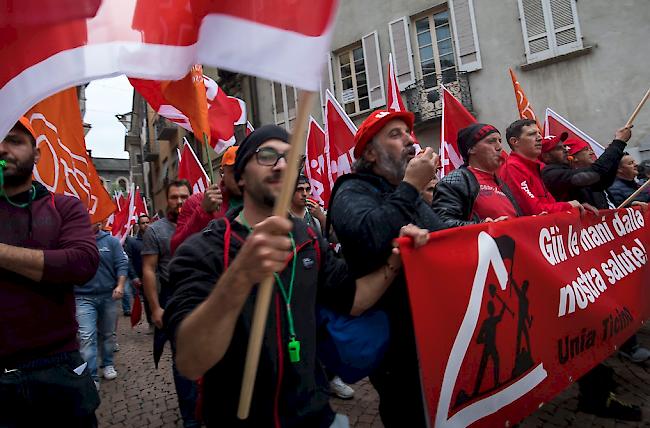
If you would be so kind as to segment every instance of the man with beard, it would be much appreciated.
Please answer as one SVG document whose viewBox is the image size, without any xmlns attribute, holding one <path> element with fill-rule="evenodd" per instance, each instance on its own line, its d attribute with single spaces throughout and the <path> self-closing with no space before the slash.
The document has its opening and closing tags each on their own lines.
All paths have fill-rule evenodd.
<svg viewBox="0 0 650 428">
<path fill-rule="evenodd" d="M 213 184 L 203 193 L 195 193 L 184 203 L 183 208 L 178 217 L 177 228 L 171 240 L 171 251 L 173 255 L 179 245 L 192 234 L 200 232 L 213 219 L 224 217 L 229 210 L 242 206 L 242 194 L 234 178 L 233 167 L 238 146 L 231 146 L 223 153 L 220 170 L 221 178 L 219 185 Z"/>
<path fill-rule="evenodd" d="M 325 376 L 316 359 L 316 304 L 344 313 L 359 314 L 371 306 L 384 292 L 394 277 L 401 260 L 396 253 L 389 253 L 376 271 L 355 281 L 349 274 L 344 262 L 335 256 L 324 240 L 299 219 L 272 215 L 273 207 L 282 187 L 281 175 L 286 166 L 289 136 L 283 128 L 269 124 L 253 131 L 241 144 L 234 167 L 235 175 L 244 195 L 243 209 L 229 212 L 226 218 L 214 220 L 199 234 L 195 234 L 179 247 L 170 266 L 170 279 L 178 285 L 165 313 L 165 321 L 176 340 L 178 368 L 189 378 L 203 377 L 203 415 L 207 426 L 260 428 L 269 427 L 348 427 L 347 418 L 333 413 L 328 403 Z M 237 420 L 238 397 L 256 298 L 255 285 L 272 274 L 276 280 L 265 328 L 250 414 L 247 420 Z M 402 233 L 414 237 L 416 245 L 426 242 L 428 232 L 411 226 L 402 229 Z"/>
<path fill-rule="evenodd" d="M 362 124 L 356 134 L 354 154 L 357 159 L 353 167 L 354 173 L 339 177 L 332 192 L 328 216 L 340 241 L 344 257 L 354 278 L 358 278 L 376 270 L 391 253 L 393 239 L 397 238 L 401 227 L 410 223 L 429 231 L 442 230 L 445 226 L 420 194 L 435 175 L 439 158 L 428 147 L 416 157 L 411 134 L 415 116 L 409 112 L 392 112 L 379 110 L 372 113 Z M 422 427 L 426 425 L 413 326 L 404 274 L 400 271 L 392 285 L 376 306 L 387 313 L 391 327 L 389 345 L 380 367 L 369 377 L 380 397 L 379 409 L 385 427 Z"/>
<path fill-rule="evenodd" d="M 438 183 L 433 200 L 433 208 L 448 227 L 455 227 L 478 223 L 499 221 L 520 216 L 521 212 L 508 186 L 499 179 L 496 174 L 503 162 L 501 136 L 498 130 L 491 125 L 476 123 L 459 130 L 457 141 L 464 165 L 448 174 Z"/>
<path fill-rule="evenodd" d="M 167 300 L 172 293 L 172 285 L 169 281 L 169 275 L 168 266 L 171 259 L 170 242 L 176 227 L 176 222 L 181 208 L 192 192 L 188 180 L 176 180 L 169 183 L 166 188 L 167 204 L 167 215 L 149 226 L 144 234 L 142 250 L 143 276 L 144 291 L 152 313 L 152 320 L 156 328 L 154 335 L 154 361 L 157 366 L 167 338 L 162 319 Z M 201 424 L 194 418 L 194 411 L 196 406 L 197 388 L 196 384 L 181 376 L 176 369 L 174 354 L 174 350 L 172 347 L 172 367 L 181 416 L 185 427 L 197 427 Z"/>
<path fill-rule="evenodd" d="M 36 143 L 35 134 L 28 120 L 23 117 L 0 142 L 0 253 L 0 409 L 0 427 L 31 426 L 60 426 L 93 427 L 97 425 L 94 412 L 99 404 L 99 397 L 86 364 L 79 353 L 73 284 L 82 284 L 92 278 L 98 266 L 99 256 L 86 209 L 78 199 L 60 194 L 52 194 L 40 183 L 32 180 L 32 171 L 40 156 Z"/>
</svg>

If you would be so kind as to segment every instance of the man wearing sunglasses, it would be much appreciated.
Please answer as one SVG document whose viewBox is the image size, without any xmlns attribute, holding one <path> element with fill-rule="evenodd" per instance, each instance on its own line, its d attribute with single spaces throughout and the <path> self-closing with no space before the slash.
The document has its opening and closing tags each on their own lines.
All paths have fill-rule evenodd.
<svg viewBox="0 0 650 428">
<path fill-rule="evenodd" d="M 411 132 L 415 118 L 411 112 L 392 112 L 379 110 L 374 112 L 365 120 L 356 133 L 354 155 L 357 159 L 353 167 L 354 173 L 345 175 L 338 179 L 332 192 L 328 214 L 341 245 L 344 257 L 353 276 L 358 278 L 376 270 L 391 253 L 393 240 L 398 236 L 402 227 L 410 223 L 432 231 L 446 227 L 420 194 L 434 177 L 438 164 L 438 156 L 428 147 L 416 157 Z M 376 306 L 385 311 L 391 324 L 391 339 L 382 364 L 370 378 L 380 397 L 379 411 L 385 427 L 426 427 L 413 326 L 404 274 L 400 271 L 392 285 Z"/>
<path fill-rule="evenodd" d="M 349 275 L 345 263 L 333 255 L 326 242 L 300 219 L 272 216 L 273 207 L 283 185 L 281 177 L 287 166 L 289 136 L 284 129 L 274 125 L 259 127 L 245 139 L 238 150 L 234 167 L 235 177 L 243 190 L 244 201 L 242 210 L 228 213 L 225 219 L 214 220 L 199 234 L 193 235 L 178 249 L 170 265 L 171 280 L 176 290 L 165 312 L 165 322 L 176 341 L 176 362 L 181 373 L 192 379 L 203 377 L 203 417 L 207 426 L 268 427 L 276 426 L 307 427 L 348 427 L 347 418 L 333 413 L 328 402 L 327 381 L 316 357 L 316 304 L 322 305 L 342 313 L 360 314 L 375 303 L 394 278 L 400 262 L 397 253 L 389 253 L 377 271 L 356 280 Z M 256 285 L 271 274 L 275 278 L 249 419 L 240 422 L 236 416 L 241 380 L 255 304 Z M 402 230 L 402 234 L 414 237 L 417 245 L 427 241 L 427 231 L 411 227 Z"/>
</svg>

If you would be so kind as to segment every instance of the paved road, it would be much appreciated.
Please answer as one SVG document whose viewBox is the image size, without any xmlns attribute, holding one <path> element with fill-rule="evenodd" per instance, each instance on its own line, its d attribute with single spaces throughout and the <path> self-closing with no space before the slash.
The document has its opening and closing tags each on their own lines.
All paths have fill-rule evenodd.
<svg viewBox="0 0 650 428">
<path fill-rule="evenodd" d="M 118 379 L 111 381 L 103 381 L 100 388 L 101 404 L 97 411 L 100 427 L 182 427 L 179 415 L 171 371 L 170 352 L 165 352 L 158 370 L 154 369 L 151 359 L 151 336 L 146 334 L 146 327 L 141 324 L 132 330 L 128 324 L 128 318 L 121 318 L 118 330 L 118 340 L 121 350 L 115 356 Z M 627 401 L 643 407 L 645 419 L 642 423 L 630 423 L 598 418 L 577 411 L 577 385 L 573 385 L 519 425 L 523 428 L 595 427 L 600 428 L 631 427 L 650 427 L 650 364 L 635 365 L 614 356 L 606 362 L 615 369 L 616 379 L 620 384 L 618 395 Z M 354 385 L 356 391 L 355 398 L 347 401 L 332 398 L 332 405 L 336 410 L 349 416 L 354 428 L 383 428 L 378 413 L 378 400 L 376 392 L 366 380 Z M 640 334 L 640 342 L 650 347 L 650 328 L 646 327 Z"/>
</svg>

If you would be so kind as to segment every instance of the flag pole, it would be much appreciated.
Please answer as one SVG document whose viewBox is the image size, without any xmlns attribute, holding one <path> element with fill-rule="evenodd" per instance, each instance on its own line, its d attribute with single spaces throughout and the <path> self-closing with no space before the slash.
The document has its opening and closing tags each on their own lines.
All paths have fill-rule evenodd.
<svg viewBox="0 0 650 428">
<path fill-rule="evenodd" d="M 623 208 L 628 204 L 633 201 L 636 197 L 650 185 L 650 180 L 648 180 L 642 185 L 632 194 L 621 204 L 617 207 L 618 209 Z"/>
<path fill-rule="evenodd" d="M 238 410 L 237 414 L 238 418 L 243 420 L 248 418 L 259 360 L 262 342 L 272 294 L 274 277 L 269 275 L 260 285 L 258 289 L 253 320 L 248 344 Z M 304 154 L 306 141 L 303 135 L 306 133 L 309 115 L 317 93 L 309 91 L 301 91 L 299 98 L 295 128 L 290 138 L 290 148 L 286 167 L 282 176 L 282 186 L 280 194 L 275 204 L 273 215 L 285 217 L 288 212 L 291 199 L 295 189 L 295 185 L 298 174 L 298 163 L 300 156 Z"/>
<path fill-rule="evenodd" d="M 209 151 L 209 146 L 208 137 L 204 132 L 203 135 L 205 151 L 208 161 L 209 174 L 209 178 L 211 182 L 210 184 L 214 184 L 215 183 L 213 166 L 211 158 Z"/>
<path fill-rule="evenodd" d="M 630 127 L 633 123 L 636 118 L 636 117 L 650 96 L 650 89 L 648 89 L 640 103 L 639 103 L 626 123 L 625 127 Z"/>
</svg>

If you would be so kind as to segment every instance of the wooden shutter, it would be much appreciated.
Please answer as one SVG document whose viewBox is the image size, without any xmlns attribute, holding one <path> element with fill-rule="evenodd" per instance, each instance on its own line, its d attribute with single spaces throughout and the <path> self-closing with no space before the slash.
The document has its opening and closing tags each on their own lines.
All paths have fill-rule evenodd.
<svg viewBox="0 0 650 428">
<path fill-rule="evenodd" d="M 477 70 L 482 67 L 474 11 L 473 0 L 449 0 L 449 6 L 457 55 L 459 60 L 458 67 L 459 70 L 468 72 Z"/>
<path fill-rule="evenodd" d="M 576 5 L 575 0 L 550 0 L 550 13 L 552 18 L 553 28 L 554 44 L 557 49 L 557 54 L 563 54 L 578 49 L 582 48 L 582 39 L 579 30 Z"/>
<path fill-rule="evenodd" d="M 527 62 L 533 62 L 548 58 L 553 56 L 553 38 L 549 31 L 550 18 L 545 12 L 546 8 L 544 4 L 544 0 L 518 0 L 522 28 L 527 58 Z"/>
<path fill-rule="evenodd" d="M 398 83 L 399 90 L 402 91 L 408 86 L 415 83 L 415 76 L 411 43 L 409 33 L 408 17 L 403 17 L 389 23 L 389 31 L 391 51 L 393 55 L 395 67 L 395 72 Z"/>
<path fill-rule="evenodd" d="M 383 77 L 377 32 L 375 31 L 362 38 L 362 43 L 369 95 L 369 100 L 370 108 L 374 108 L 382 106 L 386 104 Z"/>
<path fill-rule="evenodd" d="M 321 106 L 324 108 L 326 104 L 326 90 L 330 90 L 330 92 L 334 92 L 333 84 L 332 61 L 331 54 L 327 52 L 327 63 L 326 61 L 325 69 L 322 74 L 320 89 Z"/>
</svg>

